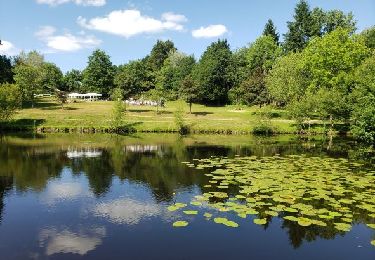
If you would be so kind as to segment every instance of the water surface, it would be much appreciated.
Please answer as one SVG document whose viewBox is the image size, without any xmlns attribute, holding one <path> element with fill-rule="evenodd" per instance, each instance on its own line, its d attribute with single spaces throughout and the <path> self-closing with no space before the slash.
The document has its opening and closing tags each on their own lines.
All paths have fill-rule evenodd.
<svg viewBox="0 0 375 260">
<path fill-rule="evenodd" d="M 195 196 L 203 194 L 210 179 L 203 173 L 209 173 L 211 169 L 199 170 L 181 163 L 215 156 L 232 158 L 247 156 L 267 157 L 276 155 L 283 157 L 294 155 L 348 160 L 353 163 L 362 163 L 361 171 L 371 174 L 373 170 L 369 156 L 349 140 L 341 139 L 327 140 L 316 137 L 312 140 L 284 136 L 267 138 L 258 138 L 246 136 L 193 136 L 181 138 L 175 135 L 162 135 L 158 134 L 127 137 L 99 135 L 57 135 L 35 136 L 6 135 L 0 138 L 0 259 L 189 259 L 375 259 L 375 247 L 369 243 L 375 239 L 375 231 L 364 224 L 375 222 L 369 211 L 357 212 L 349 232 L 344 232 L 328 227 L 302 227 L 286 221 L 280 216 L 269 218 L 266 225 L 255 225 L 252 220 L 258 216 L 250 216 L 244 219 L 231 212 L 216 212 L 239 224 L 239 228 L 232 228 L 209 221 L 203 215 L 205 208 L 195 216 L 186 216 L 182 211 L 170 212 L 167 207 L 177 202 L 189 203 Z M 189 226 L 175 229 L 171 224 L 181 219 L 188 220 Z"/>
</svg>

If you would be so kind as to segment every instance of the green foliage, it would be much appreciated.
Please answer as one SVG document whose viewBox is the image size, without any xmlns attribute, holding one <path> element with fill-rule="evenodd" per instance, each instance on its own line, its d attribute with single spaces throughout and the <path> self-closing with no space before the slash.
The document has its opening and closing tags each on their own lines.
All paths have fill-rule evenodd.
<svg viewBox="0 0 375 260">
<path fill-rule="evenodd" d="M 62 90 L 64 90 L 70 92 L 83 92 L 82 89 L 82 85 L 83 77 L 81 71 L 73 69 L 74 70 L 69 71 L 64 75 L 63 80 L 63 86 Z"/>
<path fill-rule="evenodd" d="M 286 51 L 297 51 L 303 49 L 307 44 L 311 35 L 311 30 L 312 24 L 310 8 L 308 4 L 305 0 L 300 0 L 298 4 L 297 4 L 295 8 L 294 21 L 288 23 L 288 32 L 284 36 L 285 38 L 284 47 Z"/>
<path fill-rule="evenodd" d="M 355 87 L 351 96 L 353 101 L 353 110 L 351 116 L 352 123 L 351 128 L 354 136 L 363 141 L 370 143 L 375 143 L 375 56 L 374 54 L 367 59 L 356 69 L 355 74 Z"/>
<path fill-rule="evenodd" d="M 129 97 L 138 95 L 143 92 L 147 91 L 153 83 L 151 82 L 152 78 L 144 60 L 138 60 L 136 61 L 132 61 L 127 64 L 120 66 L 116 75 L 114 81 L 116 88 L 122 89 L 123 93 L 125 99 L 130 98 Z"/>
<path fill-rule="evenodd" d="M 185 77 L 181 83 L 180 90 L 180 97 L 184 100 L 189 104 L 189 110 L 191 114 L 192 104 L 192 103 L 197 102 L 200 98 L 200 91 L 198 87 L 198 86 L 194 80 L 191 75 L 189 75 Z"/>
<path fill-rule="evenodd" d="M 115 101 L 114 102 L 112 113 L 111 125 L 112 129 L 116 132 L 120 131 L 124 124 L 124 113 L 125 107 L 124 109 L 122 90 L 120 89 L 114 89 L 112 92 L 111 98 Z"/>
<path fill-rule="evenodd" d="M 285 37 L 284 48 L 287 51 L 299 51 L 305 48 L 310 40 L 315 37 L 329 33 L 339 28 L 344 28 L 352 34 L 356 29 L 356 23 L 352 14 L 353 13 L 346 14 L 339 10 L 332 10 L 325 12 L 320 8 L 315 8 L 311 11 L 308 3 L 304 0 L 300 0 L 300 2 L 296 5 L 294 17 L 294 21 L 288 23 L 288 32 L 283 36 Z"/>
<path fill-rule="evenodd" d="M 6 56 L 7 55 L 0 55 L 0 84 L 5 83 L 13 83 L 13 74 L 12 70 L 13 66 L 12 67 L 12 62 L 11 58 Z"/>
<path fill-rule="evenodd" d="M 302 69 L 302 53 L 290 53 L 278 59 L 275 63 L 272 69 L 269 73 L 266 78 L 266 84 L 267 88 L 271 95 L 273 100 L 277 102 L 280 105 L 286 104 L 299 97 L 303 96 L 307 84 Z"/>
<path fill-rule="evenodd" d="M 174 113 L 174 118 L 175 124 L 177 128 L 179 133 L 183 135 L 186 134 L 188 134 L 190 130 L 188 125 L 186 123 L 184 117 L 184 111 L 182 107 L 183 106 L 178 106 Z"/>
<path fill-rule="evenodd" d="M 14 114 L 16 110 L 20 108 L 21 100 L 21 93 L 19 89 L 15 84 L 4 83 L 0 85 L 0 121 L 5 121 L 11 119 L 11 118 Z"/>
<path fill-rule="evenodd" d="M 184 54 L 177 51 L 172 51 L 174 52 L 170 52 L 168 58 L 164 61 L 164 65 L 157 74 L 156 80 L 156 84 L 162 86 L 167 93 L 170 99 L 176 99 L 179 93 L 180 87 L 184 78 L 191 74 L 192 69 L 195 64 L 195 60 L 193 56 L 188 56 Z"/>
<path fill-rule="evenodd" d="M 177 50 L 175 47 L 173 42 L 169 40 L 166 41 L 158 40 L 155 45 L 154 45 L 148 58 L 147 57 L 147 61 L 152 71 L 156 71 L 160 70 L 164 63 L 164 62 L 168 57 L 170 53 L 175 51 Z"/>
<path fill-rule="evenodd" d="M 41 78 L 42 76 L 41 82 L 43 91 L 48 92 L 52 92 L 57 89 L 61 89 L 64 87 L 63 84 L 63 75 L 61 71 L 55 64 L 47 62 L 44 62 L 41 69 L 42 69 L 41 74 L 42 72 Z"/>
<path fill-rule="evenodd" d="M 228 92 L 232 87 L 234 83 L 234 76 L 232 62 L 232 54 L 229 45 L 226 40 L 219 40 L 210 45 L 203 54 L 198 64 L 194 67 L 193 72 L 194 77 L 202 93 L 202 101 L 206 103 L 217 104 L 225 104 L 228 99 Z"/>
<path fill-rule="evenodd" d="M 115 69 L 110 60 L 110 58 L 104 51 L 97 49 L 89 57 L 87 66 L 83 72 L 83 87 L 85 92 L 89 92 L 89 91 L 101 93 L 104 95 L 108 95 L 114 85 L 113 80 L 114 82 Z"/>
<path fill-rule="evenodd" d="M 253 43 L 250 46 L 247 53 L 247 58 L 249 66 L 250 71 L 257 69 L 261 69 L 264 73 L 271 69 L 273 64 L 277 58 L 281 55 L 281 49 L 277 45 L 277 44 L 271 36 L 261 36 Z"/>
<path fill-rule="evenodd" d="M 240 98 L 244 104 L 249 105 L 259 105 L 261 108 L 263 104 L 269 103 L 269 94 L 267 89 L 265 85 L 265 76 L 263 71 L 259 68 L 254 70 L 249 76 L 249 77 L 240 84 L 239 89 L 240 89 L 238 93 L 236 93 Z"/>
<path fill-rule="evenodd" d="M 276 30 L 276 28 L 272 20 L 270 19 L 269 19 L 266 24 L 264 29 L 263 34 L 265 36 L 271 36 L 276 44 L 279 45 L 279 35 Z"/>
<path fill-rule="evenodd" d="M 20 89 L 22 97 L 22 101 L 31 101 L 32 107 L 34 105 L 35 94 L 40 93 L 43 80 L 43 71 L 44 57 L 36 51 L 33 51 L 26 54 L 22 52 L 19 57 L 17 63 L 14 68 L 14 79 L 17 85 Z"/>
<path fill-rule="evenodd" d="M 375 26 L 373 26 L 365 30 L 360 34 L 364 39 L 364 41 L 367 47 L 373 49 L 375 49 Z"/>
</svg>

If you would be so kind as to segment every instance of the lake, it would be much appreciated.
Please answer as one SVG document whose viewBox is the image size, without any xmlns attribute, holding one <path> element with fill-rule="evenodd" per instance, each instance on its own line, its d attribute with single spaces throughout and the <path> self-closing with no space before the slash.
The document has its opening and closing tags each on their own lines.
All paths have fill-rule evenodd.
<svg viewBox="0 0 375 260">
<path fill-rule="evenodd" d="M 52 134 L 48 135 L 14 135 L 3 135 L 0 139 L 0 259 L 243 259 L 375 259 L 375 246 L 371 244 L 375 237 L 375 173 L 373 155 L 349 139 L 337 138 L 331 140 L 320 137 L 301 138 L 294 136 L 262 137 L 244 136 L 204 135 L 181 137 L 170 134 L 153 134 L 129 136 Z"/>
</svg>

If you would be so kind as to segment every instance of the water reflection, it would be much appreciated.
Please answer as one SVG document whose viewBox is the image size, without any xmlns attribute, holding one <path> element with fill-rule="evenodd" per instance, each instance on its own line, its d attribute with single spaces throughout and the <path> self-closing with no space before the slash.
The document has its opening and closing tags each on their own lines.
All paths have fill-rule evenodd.
<svg viewBox="0 0 375 260">
<path fill-rule="evenodd" d="M 75 254 L 84 255 L 93 250 L 98 246 L 102 244 L 102 240 L 106 235 L 106 229 L 102 227 L 82 228 L 75 232 L 72 231 L 66 228 L 59 230 L 53 227 L 51 228 L 46 228 L 41 230 L 39 234 L 39 241 L 40 247 L 45 248 L 45 255 L 50 256 L 54 254 L 63 253 L 71 253 Z"/>
<path fill-rule="evenodd" d="M 149 203 L 128 198 L 121 198 L 112 201 L 100 203 L 94 207 L 92 211 L 95 216 L 103 217 L 114 223 L 121 224 L 134 225 L 139 223 L 142 219 L 153 217 L 160 216 L 167 213 L 159 204 Z"/>
<path fill-rule="evenodd" d="M 80 197 L 88 196 L 90 195 L 82 186 L 82 184 L 74 182 L 70 182 L 58 183 L 52 182 L 52 183 L 48 185 L 45 191 L 41 196 L 41 200 L 42 202 L 50 205 L 58 203 L 62 201 L 77 199 Z"/>
<path fill-rule="evenodd" d="M 1 221 L 3 215 L 7 218 L 4 208 L 4 199 L 10 195 L 10 191 L 13 187 L 16 192 L 13 198 L 24 195 L 37 194 L 44 207 L 53 205 L 62 212 L 61 216 L 51 215 L 37 232 L 39 245 L 47 256 L 63 253 L 71 253 L 84 255 L 102 245 L 105 237 L 109 237 L 108 224 L 129 227 L 141 226 L 145 221 L 156 221 L 156 227 L 164 220 L 170 220 L 171 215 L 166 209 L 166 205 L 173 203 L 182 192 L 191 195 L 201 193 L 208 181 L 206 176 L 182 164 L 183 161 L 191 161 L 195 158 L 208 158 L 212 156 L 224 156 L 233 157 L 237 155 L 249 156 L 253 155 L 264 156 L 298 154 L 305 154 L 317 156 L 343 157 L 356 160 L 368 159 L 367 153 L 357 151 L 351 141 L 335 139 L 327 151 L 326 140 L 300 140 L 284 138 L 258 139 L 245 139 L 249 137 L 230 138 L 221 136 L 180 139 L 176 136 L 131 138 L 126 137 L 80 136 L 76 142 L 72 136 L 46 137 L 42 139 L 22 138 L 8 136 L 0 139 L 0 227 L 4 226 Z M 289 241 L 294 248 L 299 248 L 306 241 L 312 241 L 320 238 L 333 239 L 342 233 L 331 229 L 316 227 L 302 228 L 294 223 L 282 221 L 280 230 L 289 237 Z M 139 195 L 130 196 L 126 187 L 141 188 L 152 196 L 145 198 Z M 13 232 L 14 226 L 10 226 L 8 233 L 0 237 L 0 244 L 4 242 L 1 238 Z M 35 209 L 36 214 L 45 215 L 43 209 Z M 73 224 L 89 222 L 77 229 Z M 87 210 L 82 221 L 80 213 L 85 210 Z M 227 235 L 224 231 L 215 235 Z M 204 230 L 207 226 L 201 224 Z"/>
</svg>

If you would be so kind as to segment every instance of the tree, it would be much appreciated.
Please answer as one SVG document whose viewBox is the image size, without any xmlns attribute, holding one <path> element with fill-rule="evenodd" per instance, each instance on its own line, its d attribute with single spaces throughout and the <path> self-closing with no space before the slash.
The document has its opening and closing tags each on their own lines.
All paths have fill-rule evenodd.
<svg viewBox="0 0 375 260">
<path fill-rule="evenodd" d="M 21 101 L 21 93 L 19 89 L 15 84 L 4 83 L 0 85 L 0 121 L 5 121 L 10 119 L 14 114 L 16 110 L 20 107 Z"/>
<path fill-rule="evenodd" d="M 136 61 L 132 61 L 127 64 L 119 66 L 118 70 L 115 77 L 114 81 L 116 88 L 120 88 L 123 92 L 124 99 L 126 99 L 132 96 L 138 95 L 149 90 L 152 84 L 152 77 L 149 70 L 147 68 L 147 63 L 143 60 L 138 60 Z"/>
<path fill-rule="evenodd" d="M 253 70 L 252 72 L 247 79 L 243 81 L 240 85 L 241 92 L 240 93 L 242 102 L 248 105 L 259 105 L 261 108 L 263 104 L 265 104 L 269 102 L 269 94 L 265 85 L 265 76 L 263 72 L 260 68 Z"/>
<path fill-rule="evenodd" d="M 57 89 L 63 88 L 63 75 L 60 69 L 55 64 L 47 62 L 44 62 L 41 69 L 42 76 L 41 74 L 42 80 L 41 78 L 42 89 L 45 91 L 54 91 Z"/>
<path fill-rule="evenodd" d="M 287 51 L 292 51 L 294 52 L 299 51 L 305 48 L 310 40 L 315 37 L 319 37 L 331 32 L 341 27 L 346 29 L 352 33 L 356 30 L 356 23 L 352 13 L 346 14 L 339 10 L 332 10 L 325 12 L 320 8 L 315 8 L 311 11 L 308 3 L 304 0 L 300 0 L 300 2 L 296 5 L 294 17 L 294 21 L 288 23 L 288 32 L 283 36 L 285 37 L 284 48 Z"/>
<path fill-rule="evenodd" d="M 62 90 L 70 92 L 82 92 L 82 85 L 83 77 L 81 71 L 73 69 L 74 70 L 69 71 L 64 75 L 63 80 L 63 86 Z"/>
<path fill-rule="evenodd" d="M 343 28 L 347 30 L 351 33 L 354 33 L 356 29 L 356 22 L 352 13 L 351 12 L 347 14 L 344 13 L 340 10 L 332 10 L 325 13 L 324 22 L 324 24 L 322 29 L 324 34 L 330 33 L 338 28 Z"/>
<path fill-rule="evenodd" d="M 88 60 L 88 64 L 83 73 L 83 87 L 85 91 L 92 91 L 101 93 L 104 95 L 108 95 L 113 87 L 114 85 L 114 80 L 115 70 L 109 57 L 104 51 L 97 49 L 89 56 Z"/>
<path fill-rule="evenodd" d="M 265 79 L 269 71 L 272 67 L 275 61 L 281 54 L 281 49 L 270 35 L 268 35 L 259 37 L 253 44 L 251 44 L 247 52 L 248 70 L 248 74 L 245 80 L 239 84 L 240 92 L 243 94 L 241 95 L 242 103 L 249 105 L 259 105 L 260 107 L 264 104 L 269 102 L 269 95 L 265 83 Z"/>
<path fill-rule="evenodd" d="M 373 26 L 363 31 L 360 35 L 363 37 L 365 44 L 368 48 L 375 49 L 375 26 Z"/>
<path fill-rule="evenodd" d="M 266 24 L 264 29 L 263 34 L 265 36 L 271 36 L 276 44 L 279 45 L 279 35 L 276 30 L 276 28 L 272 20 L 270 19 L 269 19 Z"/>
<path fill-rule="evenodd" d="M 156 84 L 161 85 L 168 94 L 170 99 L 176 99 L 178 96 L 179 89 L 184 78 L 190 74 L 195 64 L 195 60 L 193 56 L 188 56 L 184 54 L 177 51 L 174 51 L 169 54 L 168 58 L 164 61 L 164 65 L 157 74 L 156 80 Z"/>
<path fill-rule="evenodd" d="M 298 101 L 304 94 L 307 86 L 306 78 L 304 75 L 302 68 L 302 53 L 295 53 L 291 52 L 285 56 L 279 58 L 274 64 L 272 69 L 266 77 L 265 82 L 266 82 L 266 86 L 273 100 L 279 105 L 284 105 L 296 100 Z"/>
<path fill-rule="evenodd" d="M 111 124 L 112 128 L 116 131 L 117 131 L 121 130 L 119 128 L 123 126 L 124 120 L 124 113 L 123 96 L 123 92 L 121 89 L 117 88 L 115 88 L 112 92 L 112 93 L 111 97 L 113 101 L 114 99 L 114 103 L 113 107 Z"/>
<path fill-rule="evenodd" d="M 200 92 L 198 86 L 191 75 L 187 75 L 183 80 L 181 83 L 180 92 L 180 97 L 184 100 L 189 104 L 189 111 L 191 114 L 192 110 L 192 103 L 199 101 L 199 96 Z"/>
<path fill-rule="evenodd" d="M 251 44 L 247 52 L 247 58 L 249 70 L 252 71 L 257 69 L 261 69 L 265 74 L 271 69 L 273 64 L 277 58 L 281 55 L 281 50 L 271 36 L 260 36 L 255 42 Z"/>
<path fill-rule="evenodd" d="M 234 84 L 234 76 L 232 62 L 232 53 L 227 40 L 219 40 L 210 45 L 203 54 L 198 64 L 194 68 L 192 72 L 201 92 L 202 101 L 206 103 L 215 104 L 225 104 L 228 99 L 228 92 Z"/>
<path fill-rule="evenodd" d="M 13 74 L 12 70 L 13 66 L 12 67 L 12 62 L 11 58 L 4 55 L 0 55 L 0 84 L 5 83 L 13 83 Z"/>
<path fill-rule="evenodd" d="M 152 49 L 150 55 L 147 60 L 152 70 L 152 71 L 156 71 L 160 70 L 164 63 L 164 62 L 168 57 L 171 52 L 173 52 L 177 50 L 175 47 L 173 42 L 169 40 L 165 41 L 158 40 Z"/>
<path fill-rule="evenodd" d="M 372 54 L 369 58 L 364 61 L 355 71 L 354 77 L 355 79 L 355 86 L 351 96 L 353 101 L 353 104 L 351 118 L 351 129 L 355 137 L 363 141 L 374 144 L 375 142 L 375 54 Z"/>
<path fill-rule="evenodd" d="M 286 23 L 288 27 L 288 32 L 284 36 L 285 40 L 284 47 L 286 51 L 297 51 L 303 49 L 307 44 L 310 38 L 311 34 L 311 23 L 312 21 L 310 8 L 308 4 L 305 0 L 300 0 L 298 4 L 297 4 L 295 8 L 294 21 Z"/>
<path fill-rule="evenodd" d="M 55 90 L 55 95 L 58 101 L 61 105 L 61 109 L 64 109 L 64 105 L 67 101 L 68 97 L 66 92 L 64 91 L 62 91 L 57 88 Z"/>
<path fill-rule="evenodd" d="M 20 89 L 22 98 L 22 101 L 31 101 L 32 108 L 34 106 L 35 98 L 35 94 L 41 91 L 42 79 L 42 69 L 44 62 L 44 57 L 36 51 L 33 51 L 26 54 L 22 52 L 19 57 L 17 62 L 13 70 L 14 74 L 14 78 L 15 82 Z"/>
</svg>

